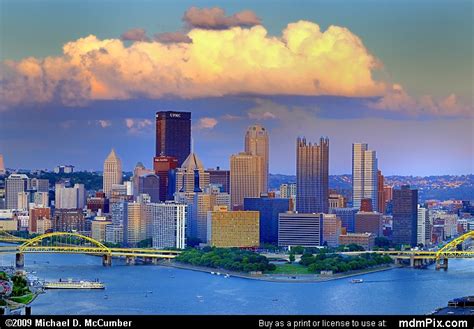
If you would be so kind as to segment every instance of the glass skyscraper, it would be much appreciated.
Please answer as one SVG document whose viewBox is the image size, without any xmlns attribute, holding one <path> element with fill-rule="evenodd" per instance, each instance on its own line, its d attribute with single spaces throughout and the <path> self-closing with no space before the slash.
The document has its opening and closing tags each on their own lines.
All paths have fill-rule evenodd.
<svg viewBox="0 0 474 329">
<path fill-rule="evenodd" d="M 307 143 L 305 138 L 297 138 L 297 184 L 296 207 L 296 211 L 300 213 L 328 213 L 328 176 L 329 154 L 329 138 L 320 138 L 320 144 Z"/>
<path fill-rule="evenodd" d="M 183 112 L 163 111 L 156 113 L 156 157 L 163 156 L 170 156 L 178 159 L 178 168 L 182 164 L 191 152 L 191 112 Z"/>
<path fill-rule="evenodd" d="M 353 190 L 353 207 L 360 208 L 362 199 L 371 199 L 372 209 L 377 211 L 379 207 L 378 202 L 378 167 L 376 155 L 376 151 L 368 150 L 368 144 L 362 143 L 354 143 L 352 147 L 352 168 Z"/>
</svg>

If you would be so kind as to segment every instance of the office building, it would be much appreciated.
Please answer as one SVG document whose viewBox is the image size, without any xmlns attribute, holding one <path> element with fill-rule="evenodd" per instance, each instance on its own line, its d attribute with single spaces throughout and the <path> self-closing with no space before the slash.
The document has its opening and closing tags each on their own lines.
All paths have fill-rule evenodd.
<svg viewBox="0 0 474 329">
<path fill-rule="evenodd" d="M 259 198 L 244 198 L 244 211 L 259 211 L 260 225 L 259 229 L 260 235 L 260 243 L 268 243 L 278 245 L 278 217 L 280 213 L 287 213 L 290 209 L 290 200 L 281 198 L 270 198 L 266 196 L 263 196 Z"/>
<path fill-rule="evenodd" d="M 164 156 L 168 156 L 175 157 L 178 161 L 178 166 L 181 166 L 191 152 L 191 112 L 183 112 L 164 111 L 156 113 L 156 150 L 155 157 Z"/>
<path fill-rule="evenodd" d="M 215 210 L 208 212 L 207 223 L 207 241 L 210 246 L 222 248 L 236 247 L 243 248 L 254 248 L 259 246 L 259 212 L 255 211 L 229 211 L 224 207 L 216 207 Z"/>
<path fill-rule="evenodd" d="M 418 205 L 417 212 L 417 244 L 421 244 L 425 246 L 430 243 L 431 237 L 431 225 L 429 216 L 429 212 L 427 208 L 422 207 Z"/>
<path fill-rule="evenodd" d="M 102 242 L 106 241 L 106 228 L 107 226 L 112 224 L 112 222 L 105 217 L 103 216 L 96 216 L 91 222 L 91 237 L 96 240 L 100 242 Z"/>
<path fill-rule="evenodd" d="M 98 213 L 99 211 L 103 213 L 109 213 L 109 199 L 105 198 L 105 194 L 102 192 L 96 192 L 95 196 L 93 197 L 89 197 L 87 200 L 87 209 L 95 213 Z"/>
<path fill-rule="evenodd" d="M 331 214 L 335 214 L 337 217 L 341 219 L 341 223 L 342 227 L 346 229 L 346 232 L 354 233 L 355 231 L 355 218 L 356 214 L 359 210 L 356 208 L 330 208 L 330 212 Z"/>
<path fill-rule="evenodd" d="M 240 153 L 231 156 L 230 161 L 230 184 L 232 209 L 236 210 L 243 209 L 244 198 L 249 197 L 259 197 L 262 193 L 262 180 L 263 176 L 261 171 L 263 167 L 262 162 L 263 160 L 261 156 L 251 155 L 244 153 Z"/>
<path fill-rule="evenodd" d="M 329 154 L 329 138 L 320 138 L 320 144 L 307 143 L 306 138 L 297 138 L 297 165 L 296 170 L 297 182 L 296 210 L 300 213 L 327 213 L 329 207 L 328 196 L 328 176 Z"/>
<path fill-rule="evenodd" d="M 81 210 L 75 209 L 56 209 L 53 219 L 53 226 L 55 231 L 66 232 L 85 232 L 85 219 L 84 215 Z"/>
<path fill-rule="evenodd" d="M 110 206 L 111 219 L 112 223 L 106 226 L 106 242 L 118 244 L 122 244 L 124 240 L 124 224 L 127 219 L 128 215 L 128 203 L 121 201 L 122 202 L 111 203 Z"/>
<path fill-rule="evenodd" d="M 36 191 L 37 192 L 49 192 L 49 181 L 48 179 L 44 179 L 32 178 L 30 181 L 30 187 L 31 189 Z"/>
<path fill-rule="evenodd" d="M 363 212 L 370 212 L 374 211 L 373 206 L 372 199 L 368 198 L 363 198 L 360 203 L 360 208 L 359 210 Z"/>
<path fill-rule="evenodd" d="M 86 192 L 83 184 L 75 184 L 72 188 L 65 187 L 65 183 L 56 183 L 55 186 L 55 209 L 83 209 L 86 204 Z"/>
<path fill-rule="evenodd" d="M 12 174 L 5 179 L 5 189 L 6 205 L 6 209 L 16 209 L 18 206 L 18 196 L 20 192 L 26 192 L 28 185 L 28 176 L 21 174 Z"/>
<path fill-rule="evenodd" d="M 174 198 L 174 194 L 176 187 L 176 181 L 175 172 L 178 166 L 178 159 L 174 157 L 166 156 L 158 156 L 154 157 L 153 164 L 154 172 L 159 178 L 159 199 L 163 202 L 167 200 L 171 200 Z"/>
<path fill-rule="evenodd" d="M 29 192 L 19 192 L 18 195 L 18 200 L 17 207 L 14 208 L 21 211 L 28 211 L 29 209 L 29 204 L 34 200 L 31 200 L 31 193 Z"/>
<path fill-rule="evenodd" d="M 418 191 L 415 189 L 410 189 L 410 185 L 404 185 L 399 189 L 393 190 L 393 234 L 392 239 L 394 244 L 402 244 L 415 246 L 417 242 L 417 223 Z"/>
<path fill-rule="evenodd" d="M 33 195 L 34 201 L 33 199 L 35 207 L 48 207 L 49 205 L 49 192 L 34 192 L 34 197 Z"/>
<path fill-rule="evenodd" d="M 375 212 L 370 212 L 360 211 L 356 213 L 355 222 L 355 233 L 372 233 L 375 237 L 379 237 L 383 236 L 383 221 L 382 214 Z"/>
<path fill-rule="evenodd" d="M 137 202 L 127 203 L 127 217 L 123 224 L 124 239 L 124 243 L 129 246 L 137 246 L 138 242 L 146 239 L 147 228 L 146 205 Z"/>
<path fill-rule="evenodd" d="M 220 187 L 220 191 L 223 193 L 230 193 L 230 171 L 228 170 L 224 170 L 220 169 L 220 167 L 215 168 L 217 169 L 207 169 L 206 172 L 209 173 L 210 180 L 210 184 L 216 185 Z"/>
<path fill-rule="evenodd" d="M 50 232 L 53 230 L 53 223 L 51 219 L 47 218 L 38 218 L 36 222 L 36 233 L 40 235 Z"/>
<path fill-rule="evenodd" d="M 372 250 L 375 244 L 375 237 L 376 236 L 371 233 L 348 233 L 340 236 L 339 239 L 340 245 L 348 245 L 353 244 L 358 245 L 364 248 L 364 250 Z"/>
<path fill-rule="evenodd" d="M 266 129 L 260 125 L 256 124 L 249 127 L 246 132 L 245 139 L 245 153 L 252 155 L 260 156 L 262 159 L 261 164 L 262 168 L 260 172 L 262 176 L 261 180 L 261 189 L 262 193 L 266 193 L 268 190 L 269 161 L 269 137 L 268 133 Z"/>
<path fill-rule="evenodd" d="M 384 176 L 383 176 L 381 171 L 379 170 L 378 169 L 377 182 L 378 204 L 378 206 L 377 211 L 383 214 L 385 213 L 385 205 L 386 203 L 384 189 Z"/>
<path fill-rule="evenodd" d="M 110 153 L 106 159 L 104 163 L 103 180 L 103 190 L 106 196 L 109 197 L 112 189 L 112 185 L 117 184 L 122 184 L 122 165 L 121 161 L 116 154 L 113 148 Z"/>
<path fill-rule="evenodd" d="M 385 185 L 384 188 L 384 198 L 385 204 L 392 201 L 393 197 L 393 188 L 394 187 Z"/>
<path fill-rule="evenodd" d="M 317 213 L 319 214 L 297 213 L 289 212 L 279 214 L 278 237 L 278 246 L 287 247 L 297 246 L 312 247 L 323 246 L 323 214 Z"/>
<path fill-rule="evenodd" d="M 360 208 L 362 199 L 371 199 L 372 205 L 372 209 L 376 211 L 378 210 L 378 167 L 376 155 L 376 151 L 368 150 L 368 144 L 362 143 L 354 143 L 352 146 L 352 167 L 353 189 L 352 195 L 353 207 Z"/>
<path fill-rule="evenodd" d="M 323 218 L 323 244 L 329 247 L 339 247 L 339 238 L 342 233 L 342 228 L 341 219 L 336 216 L 337 215 L 331 214 L 322 214 Z"/>
<path fill-rule="evenodd" d="M 29 224 L 28 229 L 29 233 L 38 233 L 37 221 L 45 219 L 50 220 L 51 218 L 51 210 L 52 209 L 44 207 L 46 208 L 31 208 L 29 211 Z"/>
<path fill-rule="evenodd" d="M 151 203 L 147 205 L 147 210 L 152 221 L 152 244 L 153 248 L 163 249 L 164 248 L 173 248 L 184 249 L 186 246 L 186 219 L 187 205 L 170 202 L 164 203 Z"/>
<path fill-rule="evenodd" d="M 134 168 L 132 177 L 131 179 L 132 185 L 131 187 L 132 191 L 127 191 L 127 194 L 132 195 L 133 195 L 135 199 L 140 193 L 139 190 L 139 181 L 140 177 L 149 174 L 154 174 L 154 170 L 150 169 L 146 169 L 146 167 L 140 162 L 138 162 Z"/>
<path fill-rule="evenodd" d="M 138 179 L 138 195 L 143 194 L 148 194 L 150 197 L 150 202 L 154 203 L 160 201 L 160 190 L 159 177 L 155 174 L 153 173 L 149 174 L 151 173 L 140 176 Z"/>
<path fill-rule="evenodd" d="M 6 170 L 4 162 L 4 159 L 2 154 L 0 154 L 0 176 L 6 175 Z"/>
<path fill-rule="evenodd" d="M 296 198 L 296 189 L 297 191 L 296 183 L 283 183 L 285 184 L 281 184 L 279 189 L 280 191 L 280 197 L 283 198 L 289 199 L 292 198 Z"/>
<path fill-rule="evenodd" d="M 53 170 L 54 173 L 59 174 L 70 174 L 74 172 L 74 166 L 72 165 L 57 165 Z"/>
<path fill-rule="evenodd" d="M 340 194 L 331 193 L 329 196 L 329 208 L 345 208 L 346 206 L 346 201 L 344 196 Z"/>
<path fill-rule="evenodd" d="M 177 169 L 176 174 L 176 192 L 202 192 L 210 184 L 210 180 L 209 173 L 206 172 L 203 165 L 201 161 L 195 153 L 191 153 L 186 159 L 183 163 L 181 167 Z"/>
</svg>

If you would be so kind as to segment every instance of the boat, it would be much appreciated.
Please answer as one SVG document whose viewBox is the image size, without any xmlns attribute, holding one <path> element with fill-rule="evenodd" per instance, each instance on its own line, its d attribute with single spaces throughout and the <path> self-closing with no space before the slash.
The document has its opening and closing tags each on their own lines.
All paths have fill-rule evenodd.
<svg viewBox="0 0 474 329">
<path fill-rule="evenodd" d="M 363 279 L 353 279 L 352 278 L 351 283 L 363 283 Z"/>
<path fill-rule="evenodd" d="M 212 275 L 217 274 L 215 272 L 212 271 L 210 272 Z"/>
<path fill-rule="evenodd" d="M 221 273 L 220 272 L 216 272 L 216 275 L 221 275 Z"/>
<path fill-rule="evenodd" d="M 77 281 L 70 279 L 64 280 L 60 279 L 59 281 L 46 282 L 43 284 L 43 288 L 46 289 L 105 289 L 105 285 L 97 280 L 95 281 Z"/>
<path fill-rule="evenodd" d="M 231 276 L 229 274 L 224 274 L 226 275 L 223 277 L 228 278 Z"/>
</svg>

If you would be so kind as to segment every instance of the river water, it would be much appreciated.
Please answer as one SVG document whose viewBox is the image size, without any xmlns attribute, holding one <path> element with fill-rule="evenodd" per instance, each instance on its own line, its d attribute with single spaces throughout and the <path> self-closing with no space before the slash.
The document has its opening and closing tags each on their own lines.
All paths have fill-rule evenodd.
<svg viewBox="0 0 474 329">
<path fill-rule="evenodd" d="M 444 307 L 451 298 L 474 294 L 474 259 L 449 260 L 449 271 L 435 271 L 432 266 L 427 269 L 421 270 L 402 268 L 362 275 L 355 277 L 365 279 L 363 284 L 351 284 L 348 278 L 325 282 L 313 283 L 289 283 L 269 282 L 231 277 L 227 278 L 206 273 L 151 265 L 128 266 L 121 260 L 113 259 L 113 267 L 102 267 L 100 258 L 86 255 L 44 254 L 25 254 L 25 270 L 30 272 L 34 271 L 39 279 L 54 280 L 61 278 L 71 278 L 81 280 L 93 280 L 97 278 L 106 284 L 106 290 L 48 290 L 45 294 L 41 294 L 32 304 L 32 314 L 316 314 L 426 314 L 438 307 Z M 8 266 L 13 263 L 14 255 L 2 255 L 0 259 L 0 265 Z"/>
</svg>

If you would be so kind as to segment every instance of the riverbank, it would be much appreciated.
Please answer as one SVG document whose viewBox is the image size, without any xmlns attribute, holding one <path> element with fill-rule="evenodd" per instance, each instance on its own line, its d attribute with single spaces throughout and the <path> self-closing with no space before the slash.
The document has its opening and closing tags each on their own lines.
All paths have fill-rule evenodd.
<svg viewBox="0 0 474 329">
<path fill-rule="evenodd" d="M 245 273 L 228 271 L 229 270 L 211 268 L 181 263 L 174 261 L 165 261 L 158 264 L 163 266 L 208 273 L 216 273 L 218 272 L 222 275 L 228 275 L 239 278 L 255 280 L 271 282 L 294 283 L 312 283 L 323 282 L 342 279 L 356 276 L 366 274 L 390 270 L 397 267 L 393 265 L 382 266 L 360 270 L 353 271 L 325 276 L 314 274 L 270 274 L 253 275 Z"/>
</svg>

